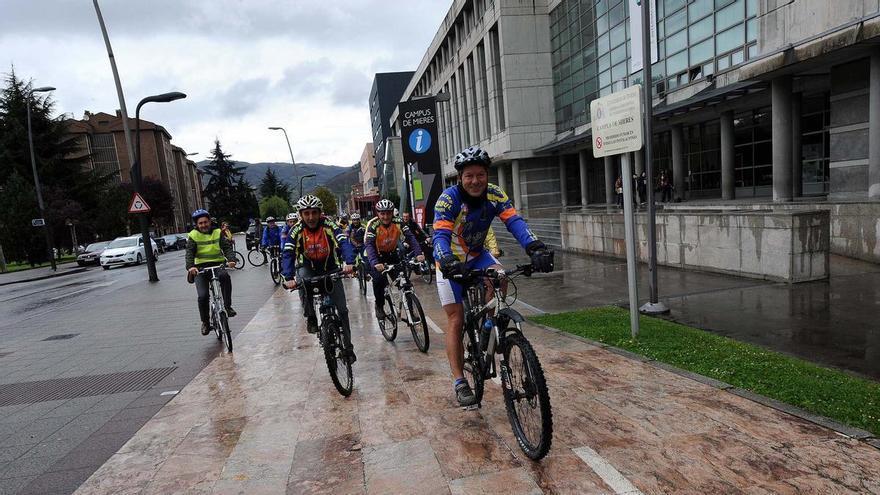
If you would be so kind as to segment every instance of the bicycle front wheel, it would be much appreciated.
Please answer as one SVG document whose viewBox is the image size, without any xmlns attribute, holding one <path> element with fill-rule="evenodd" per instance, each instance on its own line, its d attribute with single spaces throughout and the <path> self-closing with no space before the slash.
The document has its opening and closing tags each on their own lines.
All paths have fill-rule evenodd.
<svg viewBox="0 0 880 495">
<path fill-rule="evenodd" d="M 270 275 L 274 284 L 279 285 L 281 281 L 279 262 L 277 258 L 273 257 L 270 262 Z"/>
<path fill-rule="evenodd" d="M 248 252 L 248 260 L 252 266 L 257 267 L 264 265 L 267 261 L 265 253 L 257 249 L 254 249 Z"/>
<path fill-rule="evenodd" d="M 234 251 L 234 255 L 236 263 L 235 270 L 239 270 L 243 269 L 245 265 L 245 261 L 244 256 L 240 253 L 236 251 Z"/>
<path fill-rule="evenodd" d="M 428 351 L 430 344 L 428 329 L 426 319 L 422 308 L 420 302 L 415 294 L 410 292 L 405 294 L 406 302 L 409 312 L 409 319 L 408 324 L 415 342 L 419 350 L 424 353 Z"/>
<path fill-rule="evenodd" d="M 421 272 L 421 278 L 426 284 L 430 284 L 433 282 L 434 272 L 433 267 L 427 263 L 423 268 Z"/>
<path fill-rule="evenodd" d="M 219 323 L 220 321 L 220 332 L 225 343 L 228 352 L 232 353 L 233 347 L 231 333 L 228 322 L 227 314 L 224 312 L 220 314 Z"/>
<path fill-rule="evenodd" d="M 359 289 L 362 295 L 366 295 L 367 291 L 366 274 L 366 270 L 365 266 L 362 261 L 358 266 L 358 277 Z"/>
<path fill-rule="evenodd" d="M 482 356 L 472 328 L 465 328 L 462 335 L 464 354 L 464 377 L 471 387 L 476 399 L 476 404 L 480 404 L 482 399 L 484 388 L 484 381 L 482 361 Z"/>
<path fill-rule="evenodd" d="M 384 304 L 385 308 L 385 317 L 378 320 L 381 333 L 387 341 L 393 341 L 397 335 L 397 319 L 394 305 L 390 296 L 386 294 L 384 298 L 385 300 Z"/>
<path fill-rule="evenodd" d="M 528 340 L 522 334 L 512 334 L 505 338 L 501 368 L 503 396 L 510 423 L 522 451 L 532 460 L 540 460 L 548 453 L 552 440 L 552 415 L 549 394 L 542 368 L 536 354 Z"/>
<path fill-rule="evenodd" d="M 335 387 L 340 394 L 347 397 L 353 392 L 353 373 L 351 363 L 345 358 L 344 347 L 344 336 L 338 323 L 332 320 L 325 320 L 321 329 L 324 355 L 330 376 Z"/>
</svg>

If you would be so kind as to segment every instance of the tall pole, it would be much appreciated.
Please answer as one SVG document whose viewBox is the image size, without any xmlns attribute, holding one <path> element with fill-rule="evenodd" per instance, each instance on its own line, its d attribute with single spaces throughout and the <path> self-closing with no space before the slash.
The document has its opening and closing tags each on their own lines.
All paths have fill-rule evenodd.
<svg viewBox="0 0 880 495">
<path fill-rule="evenodd" d="M 641 2 L 642 18 L 642 45 L 643 67 L 644 125 L 644 155 L 648 196 L 647 205 L 648 224 L 649 286 L 649 301 L 639 309 L 643 312 L 650 314 L 660 314 L 670 312 L 667 306 L 659 301 L 657 282 L 656 214 L 654 201 L 653 154 L 653 88 L 652 84 L 651 15 L 651 5 L 655 0 L 643 1 Z"/>
<path fill-rule="evenodd" d="M 303 180 L 307 178 L 315 177 L 317 175 L 315 174 L 309 174 L 299 178 L 299 197 L 302 198 L 303 194 Z"/>
<path fill-rule="evenodd" d="M 133 151 L 131 134 L 123 90 L 121 84 L 114 56 L 107 31 L 99 5 L 97 0 L 93 0 L 94 6 L 105 43 L 113 75 L 120 107 L 122 122 L 129 160 L 130 164 L 135 156 Z"/>
<path fill-rule="evenodd" d="M 31 106 L 33 101 L 33 89 L 28 94 L 26 101 L 27 111 L 27 122 L 29 149 L 33 175 L 40 216 L 44 221 L 43 228 L 47 246 L 47 250 L 53 272 L 57 270 L 54 253 L 50 224 L 47 220 L 45 212 L 44 203 L 41 192 L 41 188 L 35 159 L 35 155 L 33 143 Z"/>
<path fill-rule="evenodd" d="M 297 177 L 299 175 L 296 163 L 292 152 L 292 148 L 287 134 L 285 129 L 281 128 L 288 146 L 290 157 L 294 172 L 294 181 Z M 302 181 L 300 180 L 300 191 L 299 197 L 302 198 Z"/>
<path fill-rule="evenodd" d="M 156 269 L 154 256 L 151 239 L 149 233 L 149 225 L 146 213 L 137 213 L 142 236 L 142 240 L 147 261 L 148 276 L 150 282 L 155 282 L 159 281 Z M 142 194 L 141 146 L 140 141 L 140 122 L 139 113 L 144 102 L 143 100 L 136 106 L 136 157 L 132 171 L 132 176 L 135 193 Z"/>
</svg>

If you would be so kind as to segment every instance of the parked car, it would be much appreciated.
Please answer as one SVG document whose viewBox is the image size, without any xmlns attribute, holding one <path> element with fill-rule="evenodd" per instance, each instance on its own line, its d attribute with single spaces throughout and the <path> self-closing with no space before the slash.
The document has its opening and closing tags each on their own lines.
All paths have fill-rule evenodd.
<svg viewBox="0 0 880 495">
<path fill-rule="evenodd" d="M 111 241 L 102 241 L 90 244 L 77 256 L 77 263 L 79 266 L 94 265 L 100 265 L 100 256 L 110 242 Z"/>
<path fill-rule="evenodd" d="M 181 234 L 170 234 L 162 237 L 166 245 L 166 250 L 179 250 L 185 248 L 186 244 L 186 236 Z"/>
<path fill-rule="evenodd" d="M 102 253 L 100 257 L 100 263 L 103 269 L 108 270 L 113 266 L 120 265 L 126 265 L 141 264 L 146 258 L 142 235 L 135 235 L 137 236 L 121 237 L 116 239 L 111 242 Z M 155 242 L 151 240 L 151 246 L 154 253 L 159 250 Z"/>
<path fill-rule="evenodd" d="M 164 253 L 167 249 L 165 239 L 162 237 L 152 237 L 151 239 L 156 245 L 158 249 L 158 253 Z"/>
</svg>

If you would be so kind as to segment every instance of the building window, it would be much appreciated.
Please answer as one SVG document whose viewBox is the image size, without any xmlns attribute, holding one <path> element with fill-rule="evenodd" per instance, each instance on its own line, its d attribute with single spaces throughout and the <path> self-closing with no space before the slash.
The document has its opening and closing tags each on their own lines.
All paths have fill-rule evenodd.
<svg viewBox="0 0 880 495">
<path fill-rule="evenodd" d="M 489 34 L 491 46 L 492 66 L 494 78 L 496 111 L 498 119 L 499 132 L 506 130 L 506 119 L 504 107 L 504 101 L 503 80 L 501 63 L 500 42 L 498 28 L 497 24 L 490 29 Z"/>
<path fill-rule="evenodd" d="M 112 175 L 117 182 L 121 179 L 120 174 L 120 170 L 113 133 L 89 134 L 89 140 L 91 152 L 91 159 L 94 171 L 103 176 Z"/>
</svg>

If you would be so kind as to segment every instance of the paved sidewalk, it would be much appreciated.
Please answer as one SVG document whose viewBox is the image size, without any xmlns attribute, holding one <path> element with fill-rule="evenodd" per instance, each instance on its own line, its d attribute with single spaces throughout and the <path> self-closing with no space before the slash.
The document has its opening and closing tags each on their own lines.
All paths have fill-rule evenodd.
<svg viewBox="0 0 880 495">
<path fill-rule="evenodd" d="M 348 284 L 354 339 L 359 358 L 355 366 L 355 392 L 347 399 L 338 395 L 329 379 L 315 336 L 307 334 L 299 314 L 298 298 L 278 290 L 237 338 L 235 355 L 220 355 L 158 413 L 78 490 L 79 494 L 257 493 L 455 493 L 700 493 L 880 493 L 880 450 L 813 424 L 691 380 L 609 352 L 564 335 L 529 326 L 527 332 L 546 370 L 553 408 L 555 433 L 551 454 L 538 464 L 524 459 L 511 433 L 498 386 L 490 382 L 482 411 L 464 412 L 454 405 L 442 336 L 433 331 L 430 353 L 420 354 L 409 336 L 401 333 L 394 344 L 385 342 L 372 320 L 372 298 L 360 298 Z M 433 289 L 417 282 L 427 314 L 437 323 L 444 321 Z"/>
<path fill-rule="evenodd" d="M 5 273 L 0 273 L 0 286 L 22 283 L 56 277 L 80 273 L 89 269 L 88 267 L 82 267 L 73 262 L 57 265 L 57 271 L 53 271 L 50 266 L 36 268 Z"/>
</svg>

